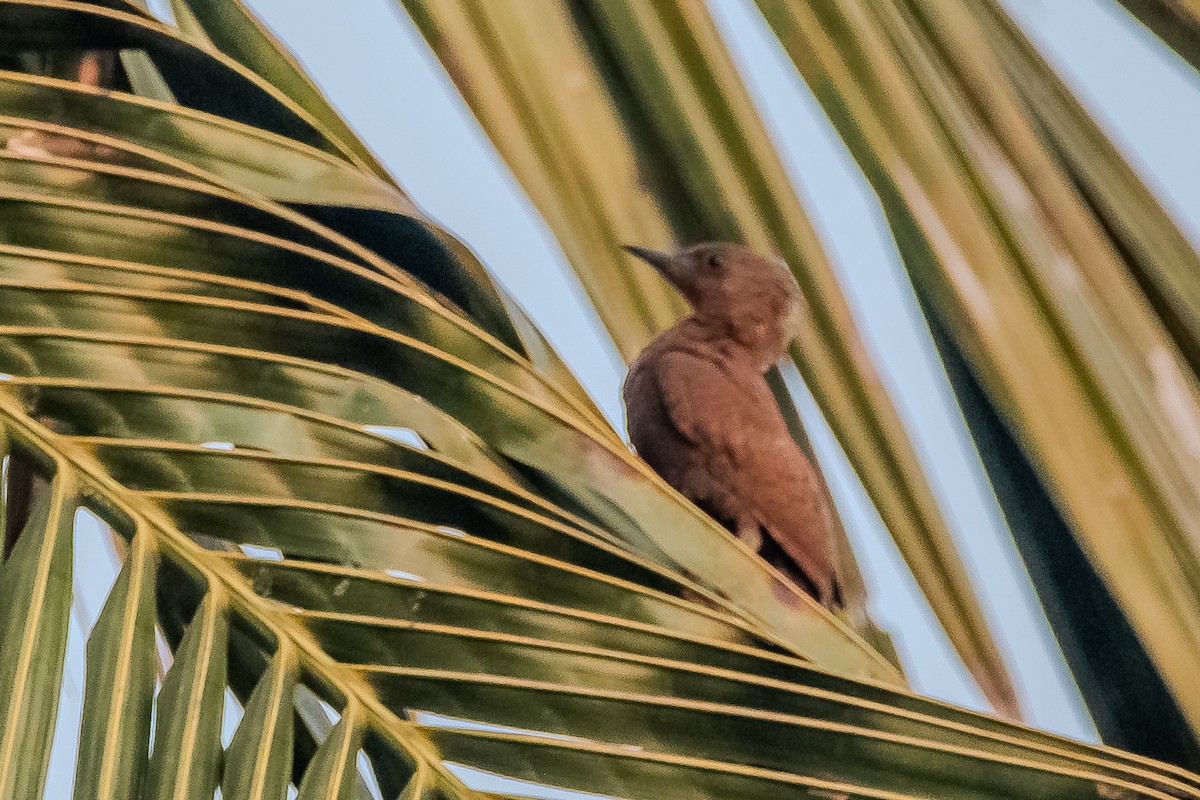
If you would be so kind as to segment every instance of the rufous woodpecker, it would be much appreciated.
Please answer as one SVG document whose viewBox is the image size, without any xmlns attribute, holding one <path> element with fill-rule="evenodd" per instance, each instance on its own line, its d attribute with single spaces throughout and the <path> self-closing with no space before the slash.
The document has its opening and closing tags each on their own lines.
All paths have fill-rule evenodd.
<svg viewBox="0 0 1200 800">
<path fill-rule="evenodd" d="M 629 434 L 635 450 L 665 481 L 725 527 L 822 604 L 833 609 L 843 604 L 835 568 L 831 510 L 815 470 L 792 438 L 764 374 L 787 350 L 802 311 L 798 286 L 787 268 L 741 245 L 703 242 L 669 254 L 631 246 L 624 248 L 657 269 L 687 300 L 692 313 L 648 344 L 631 366 L 622 390 Z"/>
</svg>

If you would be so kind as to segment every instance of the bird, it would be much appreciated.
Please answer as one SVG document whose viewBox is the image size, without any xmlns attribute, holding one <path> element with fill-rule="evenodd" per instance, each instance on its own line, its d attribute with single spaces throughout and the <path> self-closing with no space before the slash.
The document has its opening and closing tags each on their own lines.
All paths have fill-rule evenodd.
<svg viewBox="0 0 1200 800">
<path fill-rule="evenodd" d="M 764 374 L 784 354 L 802 318 L 803 308 L 798 284 L 786 266 L 740 244 L 704 242 L 667 253 L 630 245 L 623 248 L 656 269 L 687 301 L 691 313 L 652 340 L 632 362 L 622 388 L 629 437 L 635 451 L 667 483 L 736 536 L 825 607 L 838 610 L 844 603 L 836 570 L 832 510 L 817 472 L 792 438 Z"/>
</svg>

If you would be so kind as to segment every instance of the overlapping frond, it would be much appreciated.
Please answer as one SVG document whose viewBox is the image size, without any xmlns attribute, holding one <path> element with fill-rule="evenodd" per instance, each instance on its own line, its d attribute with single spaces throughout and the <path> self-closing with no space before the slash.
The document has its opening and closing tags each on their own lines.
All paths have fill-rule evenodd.
<svg viewBox="0 0 1200 800">
<path fill-rule="evenodd" d="M 1195 764 L 1200 687 L 1192 675 L 1200 629 L 1196 562 L 1197 482 L 1193 432 L 1200 429 L 1200 386 L 1191 360 L 1192 270 L 1197 256 L 1080 106 L 993 1 L 977 0 L 948 7 L 920 0 L 757 2 L 845 140 L 883 203 L 908 269 L 949 360 L 966 364 L 964 402 L 982 405 L 975 417 L 1017 444 L 1007 450 L 1015 470 L 992 478 L 1023 493 L 1004 498 L 1013 527 L 1025 529 L 1024 549 L 1045 593 L 1069 605 L 1076 624 L 1113 613 L 1105 628 L 1132 627 L 1123 647 L 1146 650 L 1153 669 L 1127 671 L 1123 689 L 1164 709 L 1160 732 L 1147 729 L 1140 739 L 1150 750 Z M 1085 693 L 1102 722 L 1125 715 L 1110 686 Z M 1088 646 L 1092 669 L 1107 672 L 1099 634 Z M 1058 550 L 1071 562 L 1074 575 L 1053 574 Z M 1121 740 L 1120 723 L 1104 732 Z M 1091 569 L 1102 582 L 1092 591 Z"/>
<path fill-rule="evenodd" d="M 864 798 L 1200 797 L 1200 780 L 1181 770 L 1104 748 L 1089 747 L 913 696 L 885 660 L 657 480 L 622 447 L 572 380 L 459 245 L 425 219 L 361 152 L 284 91 L 125 4 L 0 0 L 0 132 L 0 441 L 4 462 L 4 560 L 0 572 L 0 797 L 39 797 L 45 784 L 72 621 L 72 588 L 83 519 L 93 517 L 120 564 L 88 639 L 74 788 L 76 798 L 243 798 L 320 797 L 443 798 L 520 796 L 519 780 L 626 798 L 828 796 Z M 47 72 L 44 51 L 121 54 L 112 86 L 93 87 Z M 254 91 L 263 116 L 231 120 L 226 91 Z M 138 98 L 135 82 L 169 92 L 173 100 Z"/>
<path fill-rule="evenodd" d="M 703 4 L 668 4 L 637 1 L 497 5 L 405 0 L 404 4 L 494 142 L 554 230 L 620 352 L 629 359 L 680 315 L 681 303 L 662 279 L 625 258 L 619 245 L 631 242 L 661 247 L 707 240 L 735 240 L 783 257 L 795 271 L 806 300 L 804 322 L 794 350 L 795 361 L 949 637 L 994 708 L 1019 716 L 1015 691 L 949 531 L 913 449 L 861 339 L 831 265 Z M 866 600 L 849 562 L 852 610 L 859 615 Z M 776 386 L 785 413 L 792 411 L 792 399 Z"/>
</svg>

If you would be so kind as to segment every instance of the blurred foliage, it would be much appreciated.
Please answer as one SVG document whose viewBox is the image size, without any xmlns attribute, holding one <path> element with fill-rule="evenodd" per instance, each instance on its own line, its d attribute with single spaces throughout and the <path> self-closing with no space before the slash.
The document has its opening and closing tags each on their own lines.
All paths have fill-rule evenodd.
<svg viewBox="0 0 1200 800">
<path fill-rule="evenodd" d="M 880 197 L 918 293 L 961 355 L 1036 479 L 1033 498 L 1007 498 L 1010 519 L 1044 492 L 1096 573 L 1170 691 L 1164 699 L 1159 682 L 1128 681 L 1120 695 L 1083 687 L 1099 723 L 1117 717 L 1105 706 L 1140 705 L 1143 691 L 1149 707 L 1174 704 L 1174 716 L 1154 722 L 1154 730 L 1180 720 L 1168 735 L 1104 730 L 1107 739 L 1148 742 L 1155 753 L 1196 764 L 1195 730 L 1200 718 L 1200 686 L 1192 676 L 1200 630 L 1196 560 L 1197 432 L 1200 426 L 1196 376 L 1147 286 L 1138 285 L 1136 273 L 1186 286 L 1195 255 L 1059 80 L 1034 54 L 995 2 L 975 2 L 947 9 L 916 1 L 789 3 L 761 0 L 759 6 L 814 91 Z M 1092 592 L 1074 596 L 1076 619 L 1103 613 Z M 1023 547 L 1027 559 L 1045 558 L 1046 548 Z M 1155 749 L 1154 742 L 1184 742 L 1181 748 Z M 1030 565 L 1035 579 L 1046 573 L 1040 564 Z M 1038 526 L 1052 536 L 1054 518 Z"/>
<path fill-rule="evenodd" d="M 1126 9 L 1174 50 L 1193 67 L 1200 67 L 1200 3 L 1195 0 L 1116 0 Z"/>
</svg>

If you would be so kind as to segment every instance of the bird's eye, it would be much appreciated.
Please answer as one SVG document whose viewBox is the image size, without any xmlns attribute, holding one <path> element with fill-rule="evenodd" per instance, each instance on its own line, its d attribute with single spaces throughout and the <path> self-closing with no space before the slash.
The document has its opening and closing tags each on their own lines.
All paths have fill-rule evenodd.
<svg viewBox="0 0 1200 800">
<path fill-rule="evenodd" d="M 705 263 L 707 267 L 715 270 L 723 267 L 723 260 L 718 254 L 711 254 L 707 256 Z"/>
</svg>

